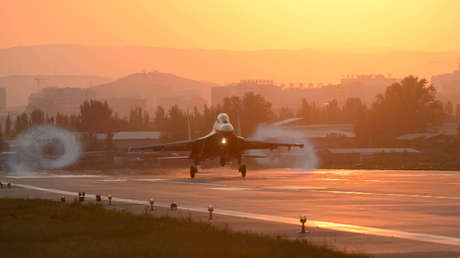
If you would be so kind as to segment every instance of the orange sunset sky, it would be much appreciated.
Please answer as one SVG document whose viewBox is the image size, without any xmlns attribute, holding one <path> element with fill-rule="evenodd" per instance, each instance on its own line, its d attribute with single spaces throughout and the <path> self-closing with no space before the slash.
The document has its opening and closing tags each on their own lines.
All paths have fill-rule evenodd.
<svg viewBox="0 0 460 258">
<path fill-rule="evenodd" d="M 347 1 L 337 0 L 315 1 L 298 0 L 276 1 L 246 1 L 240 0 L 218 1 L 190 0 L 164 1 L 142 0 L 118 1 L 114 0 L 104 1 L 85 0 L 73 1 L 51 0 L 1 0 L 0 17 L 0 49 L 22 45 L 53 44 L 122 45 L 140 45 L 177 48 L 194 48 L 240 50 L 281 49 L 299 49 L 308 48 L 345 51 L 404 50 L 439 51 L 460 49 L 460 0 L 357 0 Z"/>
</svg>

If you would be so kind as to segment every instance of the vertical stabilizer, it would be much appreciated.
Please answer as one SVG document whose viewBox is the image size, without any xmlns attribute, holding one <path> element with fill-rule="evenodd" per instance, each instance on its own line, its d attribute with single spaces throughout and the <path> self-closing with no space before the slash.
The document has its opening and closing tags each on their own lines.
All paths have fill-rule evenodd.
<svg viewBox="0 0 460 258">
<path fill-rule="evenodd" d="M 191 129 L 190 119 L 190 115 L 188 111 L 187 112 L 186 118 L 187 122 L 187 126 L 188 140 L 192 140 Z"/>
<path fill-rule="evenodd" d="M 241 133 L 240 118 L 240 115 L 238 111 L 237 116 L 237 132 L 238 136 L 239 136 L 243 135 Z"/>
</svg>

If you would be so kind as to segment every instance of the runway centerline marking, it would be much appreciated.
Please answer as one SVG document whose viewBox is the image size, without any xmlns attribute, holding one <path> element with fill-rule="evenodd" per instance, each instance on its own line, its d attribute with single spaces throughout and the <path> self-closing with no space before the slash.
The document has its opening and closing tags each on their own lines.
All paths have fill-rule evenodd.
<svg viewBox="0 0 460 258">
<path fill-rule="evenodd" d="M 262 189 L 273 190 L 291 190 L 295 191 L 302 190 L 314 190 L 327 189 L 326 187 L 322 187 L 304 186 L 289 185 L 287 186 L 265 186 L 261 187 Z"/>
<path fill-rule="evenodd" d="M 324 228 L 332 230 L 363 234 L 386 237 L 392 237 L 411 240 L 433 243 L 457 246 L 460 246 L 460 238 L 422 233 L 414 233 L 401 231 L 354 225 L 330 222 L 314 220 L 308 220 L 308 226 Z M 299 225 L 299 222 L 297 218 L 286 217 L 270 215 L 223 209 L 214 209 L 215 214 L 245 218 L 287 224 Z M 27 189 L 55 193 L 63 195 L 76 196 L 77 192 L 68 191 L 56 189 L 39 187 L 31 185 L 19 184 L 15 184 L 13 185 Z M 112 202 L 119 202 L 133 204 L 148 205 L 147 201 L 145 201 L 112 197 Z M 182 205 L 178 209 L 208 213 L 207 207 L 204 208 L 193 206 Z M 168 208 L 170 204 L 162 202 L 155 202 L 157 206 Z M 95 199 L 95 195 L 91 194 L 85 194 L 90 199 Z M 101 196 L 106 199 L 108 196 Z"/>
<path fill-rule="evenodd" d="M 339 190 L 329 189 L 325 187 L 301 186 L 267 186 L 245 185 L 240 186 L 236 185 L 230 185 L 210 183 L 197 182 L 187 181 L 181 181 L 173 179 L 153 179 L 147 182 L 157 182 L 177 184 L 194 185 L 200 185 L 209 186 L 208 190 L 209 189 L 216 190 L 226 190 L 222 188 L 228 188 L 232 190 L 257 191 L 269 190 L 280 191 L 284 190 L 289 191 L 306 191 L 326 193 L 339 194 L 359 195 L 374 196 L 387 196 L 396 197 L 419 198 L 430 198 L 435 199 L 456 200 L 460 200 L 460 196 L 442 196 L 427 194 L 418 194 L 396 193 L 385 193 L 371 192 L 353 191 Z"/>
<path fill-rule="evenodd" d="M 233 191 L 247 191 L 256 190 L 252 188 L 238 187 L 212 187 L 207 189 L 216 190 Z"/>
<path fill-rule="evenodd" d="M 147 182 L 163 182 L 168 180 L 169 179 L 155 178 L 150 179 L 149 178 L 145 179 L 132 179 L 132 181 Z"/>
<path fill-rule="evenodd" d="M 125 182 L 128 180 L 126 179 L 105 179 L 101 180 L 96 180 L 96 182 Z"/>
<path fill-rule="evenodd" d="M 104 177 L 106 176 L 98 175 L 9 175 L 4 177 L 7 177 L 5 178 L 20 179 L 43 179 L 62 178 L 70 179 L 75 178 L 99 178 Z"/>
<path fill-rule="evenodd" d="M 445 199 L 454 200 L 460 200 L 460 197 L 452 196 L 439 196 L 433 195 L 415 194 L 395 193 L 375 193 L 367 192 L 353 191 L 333 190 L 309 190 L 312 191 L 328 193 L 342 194 L 363 195 L 376 195 L 385 196 L 400 197 L 421 198 Z"/>
</svg>

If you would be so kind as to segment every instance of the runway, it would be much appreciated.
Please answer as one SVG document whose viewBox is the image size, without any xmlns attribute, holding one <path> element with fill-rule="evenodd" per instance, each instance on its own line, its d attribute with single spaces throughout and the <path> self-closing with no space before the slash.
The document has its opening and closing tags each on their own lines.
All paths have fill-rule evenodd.
<svg viewBox="0 0 460 258">
<path fill-rule="evenodd" d="M 89 194 L 113 195 L 116 201 L 138 204 L 145 204 L 149 198 L 155 198 L 157 205 L 167 206 L 174 199 L 180 206 L 194 212 L 206 212 L 209 204 L 214 206 L 217 214 L 238 218 L 274 223 L 278 226 L 271 226 L 273 233 L 297 238 L 296 232 L 299 215 L 306 215 L 308 219 L 307 226 L 314 228 L 308 237 L 313 238 L 323 230 L 336 233 L 327 235 L 323 232 L 322 236 L 329 244 L 328 237 L 333 235 L 340 248 L 387 255 L 422 254 L 428 257 L 460 257 L 460 172 L 448 171 L 319 170 L 307 171 L 288 169 L 277 169 L 254 171 L 249 171 L 247 179 L 243 179 L 233 170 L 224 168 L 204 170 L 193 180 L 189 179 L 186 169 L 161 171 L 139 174 L 132 171 L 120 171 L 108 174 L 91 171 L 87 173 L 51 172 L 28 175 L 11 175 L 0 178 L 4 182 L 9 180 L 29 190 L 42 191 L 74 196 L 75 192 L 84 191 Z M 261 225 L 252 227 L 248 223 L 246 229 L 258 231 Z M 348 239 L 359 239 L 354 242 Z"/>
</svg>

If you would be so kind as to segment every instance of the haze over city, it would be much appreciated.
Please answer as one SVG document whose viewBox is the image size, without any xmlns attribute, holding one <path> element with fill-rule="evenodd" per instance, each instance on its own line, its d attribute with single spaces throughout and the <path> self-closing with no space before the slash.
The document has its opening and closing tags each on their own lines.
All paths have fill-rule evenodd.
<svg viewBox="0 0 460 258">
<path fill-rule="evenodd" d="M 460 257 L 460 58 L 460 0 L 289 0 L 218 0 L 159 1 L 149 0 L 114 1 L 0 0 L 0 251 L 6 257 L 364 257 Z"/>
<path fill-rule="evenodd" d="M 320 83 L 336 83 L 345 74 L 390 73 L 399 78 L 411 74 L 429 77 L 437 73 L 448 72 L 455 68 L 459 54 L 460 37 L 456 31 L 460 24 L 457 18 L 460 7 L 458 1 L 363 1 L 290 1 L 286 3 L 278 1 L 167 1 L 163 2 L 141 1 L 16 1 L 6 3 L 0 12 L 0 22 L 3 26 L 0 44 L 3 62 L 14 62 L 7 67 L 0 63 L 0 75 L 43 73 L 41 74 L 81 74 L 88 75 L 96 72 L 100 75 L 117 77 L 144 70 L 149 71 L 155 69 L 192 79 L 209 81 L 217 83 L 229 83 L 247 77 Z M 54 63 L 22 62 L 24 55 L 32 57 L 46 50 L 56 59 Z M 22 46 L 50 45 L 77 45 L 57 50 L 25 49 L 7 49 Z M 85 54 L 100 55 L 96 63 L 84 60 Z M 119 51 L 130 60 L 124 61 L 112 51 Z M 110 60 L 110 66 L 102 60 Z M 18 58 L 7 58 L 16 54 Z"/>
</svg>

